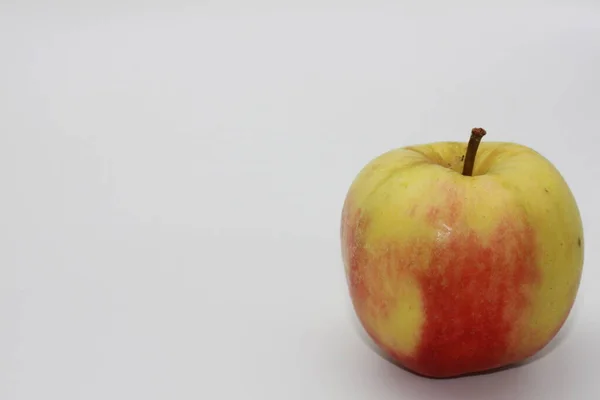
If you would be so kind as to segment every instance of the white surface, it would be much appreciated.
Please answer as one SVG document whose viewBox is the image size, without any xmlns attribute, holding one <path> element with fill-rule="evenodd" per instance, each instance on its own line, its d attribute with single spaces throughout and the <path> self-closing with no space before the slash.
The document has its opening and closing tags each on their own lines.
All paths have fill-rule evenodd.
<svg viewBox="0 0 600 400">
<path fill-rule="evenodd" d="M 488 399 L 600 399 L 599 359 L 600 301 L 597 243 L 600 238 L 598 141 L 600 89 L 600 7 L 588 2 L 505 3 L 488 9 L 462 1 L 404 7 L 371 2 L 311 1 L 277 7 L 276 2 L 190 2 L 95 2 L 7 2 L 0 6 L 0 372 L 0 398 L 5 400 L 138 399 Z M 487 128 L 490 140 L 518 141 L 542 152 L 562 171 L 578 200 L 584 220 L 587 249 L 583 280 L 575 311 L 560 336 L 534 363 L 494 374 L 442 381 L 416 377 L 387 363 L 361 341 L 349 306 L 338 243 L 340 210 L 349 184 L 363 164 L 389 148 L 437 140 L 466 140 L 473 125 Z"/>
</svg>

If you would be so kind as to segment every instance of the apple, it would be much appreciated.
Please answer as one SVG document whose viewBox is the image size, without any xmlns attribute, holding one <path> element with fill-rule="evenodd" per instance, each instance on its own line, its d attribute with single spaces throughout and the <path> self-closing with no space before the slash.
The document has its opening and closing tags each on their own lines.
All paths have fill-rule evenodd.
<svg viewBox="0 0 600 400">
<path fill-rule="evenodd" d="M 414 373 L 427 377 L 444 378 L 492 370 L 524 361 L 546 346 L 562 327 L 572 308 L 579 288 L 583 265 L 584 236 L 579 209 L 570 188 L 554 165 L 534 150 L 520 144 L 497 142 L 481 142 L 486 130 L 474 127 L 469 143 L 443 142 L 403 147 L 386 152 L 369 162 L 354 179 L 344 201 L 341 222 L 342 255 L 352 306 L 362 326 L 375 343 L 396 362 Z"/>
</svg>

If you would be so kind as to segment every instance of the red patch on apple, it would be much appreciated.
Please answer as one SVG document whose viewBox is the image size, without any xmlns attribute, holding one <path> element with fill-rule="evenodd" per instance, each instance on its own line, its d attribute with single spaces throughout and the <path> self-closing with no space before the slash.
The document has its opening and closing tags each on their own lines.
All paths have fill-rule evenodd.
<svg viewBox="0 0 600 400">
<path fill-rule="evenodd" d="M 351 295 L 352 299 L 357 307 L 357 302 L 362 302 L 368 298 L 369 292 L 365 279 L 365 268 L 358 268 L 361 264 L 363 267 L 368 260 L 366 252 L 363 247 L 364 242 L 363 235 L 368 224 L 368 220 L 362 213 L 360 209 L 356 209 L 348 197 L 344 205 L 342 213 L 341 237 L 342 243 L 342 254 L 343 258 L 350 266 L 350 272 L 348 277 Z"/>
<path fill-rule="evenodd" d="M 452 375 L 466 371 L 477 371 L 496 367 L 512 361 L 508 341 L 516 320 L 530 303 L 526 287 L 540 281 L 540 273 L 536 263 L 536 243 L 533 230 L 529 227 L 519 227 L 512 225 L 507 218 L 498 227 L 491 237 L 489 247 L 484 246 L 473 231 L 452 233 L 444 242 L 438 242 L 428 269 L 417 274 L 421 287 L 426 317 L 417 357 L 413 362 L 417 370 L 428 375 Z"/>
<path fill-rule="evenodd" d="M 448 229 L 435 243 L 382 243 L 380 249 L 366 253 L 361 233 L 368 228 L 368 219 L 360 211 L 347 207 L 342 226 L 343 243 L 350 269 L 350 290 L 358 315 L 370 336 L 398 362 L 416 372 L 427 376 L 448 376 L 494 368 L 513 361 L 518 355 L 510 354 L 509 341 L 515 322 L 530 303 L 527 288 L 539 282 L 540 272 L 537 266 L 535 233 L 532 228 L 522 223 L 523 219 L 506 218 L 497 226 L 486 246 L 474 231 L 461 227 L 454 208 L 445 224 Z M 420 285 L 425 316 L 419 347 L 411 358 L 382 345 L 361 317 L 362 312 L 377 313 L 383 317 L 395 299 L 383 289 L 383 279 L 400 279 L 407 270 L 416 278 Z M 417 261 L 425 251 L 431 254 L 429 265 L 425 268 L 414 268 L 410 265 Z M 381 267 L 385 268 L 385 277 L 381 275 Z"/>
</svg>

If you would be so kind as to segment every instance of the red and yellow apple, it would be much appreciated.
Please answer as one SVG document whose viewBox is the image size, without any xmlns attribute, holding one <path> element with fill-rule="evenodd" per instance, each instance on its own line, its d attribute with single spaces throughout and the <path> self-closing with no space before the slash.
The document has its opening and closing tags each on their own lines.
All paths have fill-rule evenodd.
<svg viewBox="0 0 600 400">
<path fill-rule="evenodd" d="M 474 129 L 470 143 L 444 142 L 404 147 L 384 153 L 367 164 L 352 182 L 344 202 L 341 226 L 342 256 L 353 307 L 364 329 L 379 347 L 398 363 L 418 374 L 430 377 L 450 377 L 489 370 L 520 362 L 530 357 L 547 345 L 563 325 L 574 303 L 582 275 L 584 241 L 581 217 L 573 194 L 559 171 L 544 157 L 530 148 L 515 143 L 479 142 L 486 131 Z"/>
</svg>

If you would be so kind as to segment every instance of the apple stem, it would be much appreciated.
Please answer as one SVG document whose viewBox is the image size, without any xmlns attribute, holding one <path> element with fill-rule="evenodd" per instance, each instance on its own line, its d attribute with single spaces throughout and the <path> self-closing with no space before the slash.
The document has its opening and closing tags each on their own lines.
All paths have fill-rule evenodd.
<svg viewBox="0 0 600 400">
<path fill-rule="evenodd" d="M 467 176 L 472 176 L 475 159 L 478 148 L 482 138 L 486 135 L 486 131 L 482 128 L 473 128 L 471 132 L 471 136 L 468 145 L 464 163 L 462 175 Z"/>
</svg>

